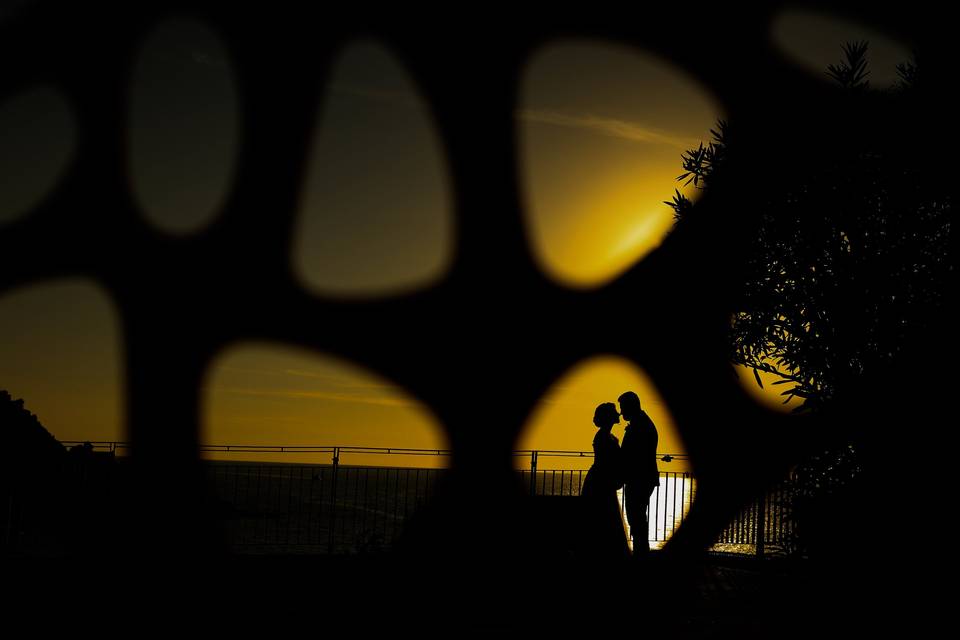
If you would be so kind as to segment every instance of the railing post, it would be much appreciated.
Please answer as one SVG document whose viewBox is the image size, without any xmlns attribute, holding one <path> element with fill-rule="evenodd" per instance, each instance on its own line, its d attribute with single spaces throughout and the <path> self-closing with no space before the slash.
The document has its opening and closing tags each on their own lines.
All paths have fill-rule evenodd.
<svg viewBox="0 0 960 640">
<path fill-rule="evenodd" d="M 764 554 L 765 529 L 766 493 L 760 495 L 757 503 L 756 532 L 756 555 L 758 559 L 762 559 Z"/>
<path fill-rule="evenodd" d="M 538 451 L 531 451 L 531 474 L 530 495 L 532 496 L 536 495 L 536 479 Z"/>
<path fill-rule="evenodd" d="M 332 466 L 331 493 L 330 530 L 328 544 L 328 554 L 333 554 L 335 546 L 336 506 L 336 501 L 337 481 L 339 462 L 339 447 L 334 447 L 333 451 Z"/>
<path fill-rule="evenodd" d="M 14 489 L 12 481 L 9 485 L 9 493 L 7 509 L 7 519 L 5 537 L 5 544 L 4 553 L 10 553 L 13 551 L 13 536 L 14 526 L 13 522 L 14 506 Z"/>
</svg>

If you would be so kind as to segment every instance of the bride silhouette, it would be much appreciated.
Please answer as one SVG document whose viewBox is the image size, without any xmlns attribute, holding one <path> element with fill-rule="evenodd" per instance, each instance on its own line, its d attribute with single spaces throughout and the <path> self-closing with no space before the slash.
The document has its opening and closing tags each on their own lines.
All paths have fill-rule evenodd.
<svg viewBox="0 0 960 640">
<path fill-rule="evenodd" d="M 613 425 L 619 423 L 620 416 L 614 403 L 603 403 L 596 408 L 593 422 L 598 429 L 593 441 L 594 461 L 587 474 L 581 490 L 581 500 L 583 507 L 583 553 L 596 558 L 615 558 L 629 556 L 629 550 L 617 493 L 623 484 L 619 441 L 611 432 Z"/>
</svg>

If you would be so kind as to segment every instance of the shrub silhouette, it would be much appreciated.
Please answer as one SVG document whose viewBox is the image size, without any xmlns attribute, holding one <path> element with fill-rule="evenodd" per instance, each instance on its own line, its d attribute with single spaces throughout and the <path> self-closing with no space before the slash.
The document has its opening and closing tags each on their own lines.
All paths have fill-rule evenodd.
<svg viewBox="0 0 960 640">
<path fill-rule="evenodd" d="M 834 395 L 847 392 L 865 372 L 892 367 L 910 337 L 920 334 L 944 303 L 951 266 L 947 259 L 952 195 L 943 180 L 929 178 L 929 159 L 920 154 L 910 139 L 911 121 L 923 112 L 924 95 L 916 89 L 917 66 L 909 62 L 898 66 L 902 81 L 895 91 L 867 93 L 866 41 L 844 44 L 844 61 L 828 66 L 828 75 L 840 86 L 831 106 L 842 126 L 814 137 L 817 142 L 829 135 L 830 158 L 810 156 L 816 149 L 799 150 L 787 140 L 772 146 L 768 161 L 785 167 L 774 184 L 761 183 L 732 206 L 757 209 L 760 222 L 741 260 L 743 280 L 735 304 L 729 341 L 730 361 L 753 369 L 757 384 L 764 386 L 757 371 L 776 375 L 786 403 L 796 396 L 803 399 L 797 410 L 810 410 L 829 402 Z M 702 190 L 721 181 L 731 142 L 728 124 L 720 120 L 711 141 L 683 153 L 680 180 Z M 671 205 L 679 226 L 695 214 L 692 202 L 677 190 Z M 803 168 L 798 160 L 812 160 Z"/>
</svg>

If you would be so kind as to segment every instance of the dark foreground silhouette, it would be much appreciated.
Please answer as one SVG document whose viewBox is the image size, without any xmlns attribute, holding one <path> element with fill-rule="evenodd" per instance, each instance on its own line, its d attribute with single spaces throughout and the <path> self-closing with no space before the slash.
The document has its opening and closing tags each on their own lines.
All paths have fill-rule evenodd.
<svg viewBox="0 0 960 640">
<path fill-rule="evenodd" d="M 623 594 L 666 628 L 683 627 L 693 610 L 705 551 L 734 514 L 811 453 L 849 444 L 851 430 L 860 444 L 863 473 L 844 489 L 844 509 L 829 510 L 805 575 L 755 598 L 738 622 L 741 635 L 885 634 L 920 637 L 952 627 L 954 613 L 938 575 L 952 543 L 933 518 L 917 528 L 909 556 L 890 531 L 891 504 L 912 503 L 918 514 L 940 514 L 955 480 L 943 425 L 955 397 L 956 321 L 952 305 L 921 305 L 923 321 L 897 339 L 901 346 L 848 379 L 828 410 L 812 416 L 777 416 L 754 405 L 731 377 L 726 334 L 762 211 L 748 206 L 757 185 L 774 192 L 797 167 L 807 175 L 841 152 L 841 168 L 863 166 L 849 151 L 865 140 L 890 142 L 884 157 L 913 162 L 908 181 L 926 194 L 952 187 L 950 149 L 943 141 L 955 117 L 952 22 L 918 4 L 838 2 L 830 8 L 925 49 L 919 101 L 896 117 L 862 91 L 847 94 L 802 73 L 769 47 L 778 2 L 734 12 L 724 2 L 694 8 L 678 22 L 676 6 L 645 4 L 523 15 L 518 5 L 474 13 L 469 20 L 435 21 L 400 7 L 306 5 L 282 8 L 204 3 L 196 15 L 223 37 L 233 57 L 243 117 L 236 177 L 215 222 L 204 233 L 176 238 L 150 232 L 130 194 L 126 147 L 131 70 L 148 31 L 171 14 L 165 2 L 94 11 L 84 3 L 26 2 L 0 16 L 0 91 L 4 100 L 36 86 L 50 86 L 66 98 L 76 121 L 78 148 L 59 182 L 34 211 L 0 229 L 0 293 L 52 277 L 82 275 L 102 283 L 114 299 L 123 334 L 127 420 L 132 447 L 130 497 L 111 535 L 119 542 L 109 555 L 83 554 L 77 561 L 5 570 L 13 610 L 99 611 L 104 601 L 129 614 L 134 635 L 188 612 L 223 625 L 223 610 L 240 611 L 279 626 L 299 613 L 314 631 L 329 621 L 356 628 L 359 621 L 422 629 L 438 616 L 446 628 L 506 624 L 570 628 L 586 605 L 609 606 L 611 594 Z M 382 373 L 424 400 L 451 436 L 454 468 L 394 561 L 277 559 L 262 563 L 224 560 L 225 543 L 206 507 L 198 450 L 203 380 L 214 353 L 242 339 L 269 340 L 338 355 Z M 724 171 L 687 220 L 648 258 L 610 285 L 591 291 L 564 291 L 538 273 L 527 245 L 515 126 L 518 81 L 537 47 L 573 35 L 605 36 L 672 61 L 715 93 L 738 134 Z M 436 286 L 413 295 L 359 302 L 315 298 L 292 279 L 289 254 L 306 151 L 324 82 L 341 47 L 360 32 L 381 36 L 416 78 L 448 155 L 457 233 L 451 269 Z M 542 553 L 545 538 L 512 474 L 510 451 L 538 398 L 572 364 L 605 348 L 643 364 L 674 414 L 700 483 L 699 497 L 685 524 L 641 578 L 590 580 L 590 571 Z M 852 182 L 822 175 L 813 192 L 835 195 L 814 209 L 840 217 L 861 184 L 884 186 L 902 166 L 871 161 L 877 150 L 867 146 L 861 159 L 879 169 Z M 876 310 L 882 288 L 863 285 L 833 299 L 835 310 Z M 912 445 L 945 457 L 922 468 L 930 476 L 921 491 L 903 479 Z M 840 312 L 838 330 L 855 341 L 864 336 L 857 313 Z M 874 268 L 864 283 L 881 285 L 887 271 Z M 899 252 L 892 249 L 874 264 L 896 266 Z M 476 401 L 495 381 L 497 402 Z M 627 314 L 596 314 L 623 305 Z"/>
</svg>

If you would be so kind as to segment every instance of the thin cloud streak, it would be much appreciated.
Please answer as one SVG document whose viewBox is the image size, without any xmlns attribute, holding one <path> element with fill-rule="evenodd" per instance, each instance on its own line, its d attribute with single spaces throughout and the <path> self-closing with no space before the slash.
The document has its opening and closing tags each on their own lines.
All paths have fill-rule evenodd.
<svg viewBox="0 0 960 640">
<path fill-rule="evenodd" d="M 557 111 L 533 109 L 521 109 L 516 112 L 516 117 L 521 121 L 590 131 L 602 135 L 638 143 L 664 145 L 684 150 L 698 146 L 700 139 L 687 136 L 679 136 L 634 122 L 613 118 L 591 115 L 573 115 Z M 335 93 L 346 96 L 358 97 L 399 107 L 423 109 L 427 106 L 418 95 L 407 91 L 334 83 L 327 86 Z"/>
<path fill-rule="evenodd" d="M 321 381 L 329 385 L 342 389 L 381 391 L 389 393 L 404 393 L 399 387 L 387 383 L 367 382 L 362 379 L 344 376 L 333 375 L 300 369 L 267 370 L 232 367 L 223 367 L 223 370 L 236 373 L 274 377 L 282 377 L 305 378 Z"/>
<path fill-rule="evenodd" d="M 285 369 L 282 373 L 289 376 L 310 378 L 322 380 L 339 388 L 348 389 L 380 390 L 388 392 L 401 392 L 395 385 L 372 382 L 366 382 L 360 379 L 343 376 L 330 375 L 322 374 L 311 371 L 295 369 Z"/>
<path fill-rule="evenodd" d="M 318 400 L 323 400 L 379 406 L 398 407 L 419 408 L 419 405 L 412 401 L 399 398 L 354 395 L 343 393 L 320 391 L 315 391 L 260 389 L 228 388 L 223 390 L 230 394 L 258 397 L 269 397 L 293 399 Z"/>
<path fill-rule="evenodd" d="M 589 115 L 571 115 L 555 111 L 527 109 L 516 112 L 520 121 L 586 130 L 602 135 L 645 144 L 658 144 L 675 147 L 682 150 L 697 146 L 699 141 L 690 137 L 677 136 L 632 122 L 618 119 Z"/>
<path fill-rule="evenodd" d="M 281 375 L 281 372 L 275 371 L 229 366 L 223 366 L 221 370 L 233 373 L 240 373 L 252 375 L 277 376 Z"/>
</svg>

